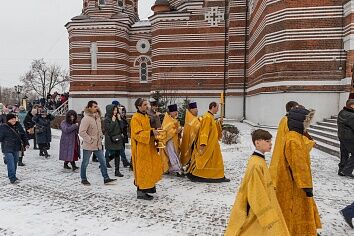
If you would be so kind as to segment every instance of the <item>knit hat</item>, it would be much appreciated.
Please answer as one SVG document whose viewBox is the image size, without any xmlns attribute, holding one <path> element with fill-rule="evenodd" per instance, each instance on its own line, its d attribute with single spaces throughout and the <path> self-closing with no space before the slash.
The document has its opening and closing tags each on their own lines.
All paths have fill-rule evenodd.
<svg viewBox="0 0 354 236">
<path fill-rule="evenodd" d="M 16 120 L 16 115 L 12 113 L 10 113 L 6 115 L 6 120 L 8 121 L 15 118 Z"/>
<path fill-rule="evenodd" d="M 171 104 L 173 105 L 169 105 L 168 108 L 169 112 L 175 112 L 179 109 L 177 109 L 177 104 Z"/>
<path fill-rule="evenodd" d="M 189 103 L 188 107 L 190 108 L 188 109 L 193 109 L 197 108 L 197 103 L 195 102 L 191 102 L 193 103 Z"/>
<path fill-rule="evenodd" d="M 113 103 L 112 104 L 116 106 L 119 106 L 120 105 L 119 101 L 115 100 L 111 102 Z"/>
</svg>

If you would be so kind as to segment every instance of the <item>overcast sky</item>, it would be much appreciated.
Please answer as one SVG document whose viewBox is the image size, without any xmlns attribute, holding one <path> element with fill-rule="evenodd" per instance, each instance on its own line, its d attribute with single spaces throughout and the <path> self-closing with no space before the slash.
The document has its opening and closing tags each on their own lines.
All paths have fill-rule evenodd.
<svg viewBox="0 0 354 236">
<path fill-rule="evenodd" d="M 1 32 L 0 41 L 0 86 L 11 87 L 19 83 L 19 77 L 25 73 L 29 68 L 32 60 L 43 58 L 50 63 L 56 63 L 68 69 L 68 35 L 64 25 L 73 17 L 80 14 L 82 9 L 82 0 L 27 0 L 25 1 L 1 1 L 0 28 Z M 140 19 L 145 19 L 152 13 L 150 9 L 155 0 L 140 0 L 139 5 L 139 11 Z"/>
</svg>

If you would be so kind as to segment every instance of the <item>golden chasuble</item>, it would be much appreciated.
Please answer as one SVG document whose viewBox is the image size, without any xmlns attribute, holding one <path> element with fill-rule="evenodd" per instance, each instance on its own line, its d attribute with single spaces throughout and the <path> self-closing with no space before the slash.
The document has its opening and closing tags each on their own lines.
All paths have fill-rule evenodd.
<svg viewBox="0 0 354 236">
<path fill-rule="evenodd" d="M 196 147 L 193 152 L 191 164 L 188 170 L 188 172 L 195 176 L 205 178 L 215 179 L 219 179 L 224 177 L 224 165 L 221 151 L 219 143 L 219 136 L 218 127 L 219 123 L 215 120 L 214 115 L 207 111 L 202 118 L 198 139 Z M 201 145 L 205 145 L 203 152 L 201 150 Z"/>
<path fill-rule="evenodd" d="M 277 169 L 279 160 L 284 154 L 284 139 L 285 135 L 289 132 L 288 125 L 288 120 L 287 116 L 284 116 L 281 120 L 279 124 L 277 132 L 273 151 L 271 161 L 269 168 L 270 173 L 273 181 L 275 183 L 277 173 Z"/>
<path fill-rule="evenodd" d="M 268 168 L 264 159 L 256 155 L 252 155 L 249 160 L 246 171 L 234 204 L 232 209 L 229 221 L 225 234 L 225 236 L 290 236 L 280 207 L 278 203 L 275 191 Z"/>
<path fill-rule="evenodd" d="M 279 158 L 278 167 L 278 171 L 276 179 L 277 192 L 277 197 L 280 205 L 290 233 L 293 235 L 317 236 L 317 229 L 321 227 L 320 219 L 317 207 L 313 197 L 307 197 L 303 189 L 304 188 L 313 188 L 310 155 L 310 149 L 313 145 L 313 142 L 309 140 L 304 136 L 294 131 L 289 131 L 284 138 L 285 142 L 284 147 L 284 157 Z"/>
<path fill-rule="evenodd" d="M 172 117 L 167 113 L 166 112 L 161 128 L 166 131 L 167 135 L 167 139 L 166 137 L 165 143 L 172 139 L 174 146 L 175 151 L 177 155 L 178 157 L 180 153 L 180 141 L 178 131 L 179 127 L 180 129 L 180 124 L 178 120 Z M 163 164 L 164 173 L 168 171 L 169 169 L 169 159 L 166 148 L 160 151 L 160 154 L 162 158 Z"/>
<path fill-rule="evenodd" d="M 187 164 L 188 164 L 191 159 L 192 154 L 195 143 L 198 137 L 199 131 L 201 124 L 201 122 L 199 118 L 195 116 L 188 110 L 187 109 L 185 119 L 185 123 L 181 145 L 181 162 L 183 166 Z"/>
<path fill-rule="evenodd" d="M 163 171 L 161 158 L 158 154 L 155 145 L 155 140 L 153 136 L 151 136 L 151 131 L 153 130 L 150 126 L 150 121 L 148 116 L 137 112 L 133 116 L 131 120 L 131 141 L 132 161 L 134 173 L 135 181 L 135 185 L 141 189 L 146 189 L 153 188 L 155 185 L 161 178 Z"/>
</svg>

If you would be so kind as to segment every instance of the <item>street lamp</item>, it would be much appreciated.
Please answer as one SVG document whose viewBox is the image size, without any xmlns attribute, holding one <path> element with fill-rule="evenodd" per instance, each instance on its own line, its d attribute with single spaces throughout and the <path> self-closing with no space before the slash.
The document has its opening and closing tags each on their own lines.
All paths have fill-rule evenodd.
<svg viewBox="0 0 354 236">
<path fill-rule="evenodd" d="M 16 94 L 17 94 L 17 99 L 19 106 L 21 105 L 20 96 L 21 91 L 22 93 L 23 86 L 17 85 L 15 86 L 14 86 Z"/>
</svg>

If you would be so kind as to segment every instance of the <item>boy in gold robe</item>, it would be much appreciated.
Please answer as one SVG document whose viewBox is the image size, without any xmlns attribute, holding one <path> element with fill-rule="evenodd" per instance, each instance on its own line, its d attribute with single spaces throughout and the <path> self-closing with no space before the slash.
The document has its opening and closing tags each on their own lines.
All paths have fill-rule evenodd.
<svg viewBox="0 0 354 236">
<path fill-rule="evenodd" d="M 224 171 L 224 165 L 221 151 L 219 141 L 221 138 L 221 131 L 220 123 L 216 121 L 214 115 L 218 113 L 219 106 L 216 102 L 212 102 L 209 106 L 209 111 L 203 115 L 197 143 L 193 153 L 193 160 L 196 162 L 191 162 L 190 169 L 189 167 L 187 176 L 191 181 L 196 182 L 230 182 L 229 178 L 225 178 Z"/>
<path fill-rule="evenodd" d="M 195 147 L 198 136 L 201 123 L 201 119 L 198 118 L 198 110 L 196 101 L 191 103 L 189 103 L 188 108 L 186 111 L 185 119 L 185 123 L 183 131 L 183 135 L 181 145 L 181 153 L 180 157 L 182 166 L 184 166 L 188 165 L 191 159 L 194 147 Z"/>
<path fill-rule="evenodd" d="M 256 148 L 248 162 L 247 168 L 238 193 L 236 200 L 232 209 L 228 226 L 225 233 L 225 236 L 290 236 L 280 207 L 278 203 L 273 183 L 266 163 L 264 153 L 270 152 L 272 144 L 271 141 L 272 135 L 267 131 L 259 129 L 252 132 L 252 141 Z"/>
<path fill-rule="evenodd" d="M 291 236 L 317 236 L 317 229 L 321 227 L 320 219 L 316 204 L 313 198 L 313 188 L 310 155 L 310 149 L 314 146 L 314 142 L 305 136 L 306 130 L 310 123 L 314 115 L 314 111 L 310 111 L 302 107 L 298 107 L 290 110 L 288 117 L 288 124 L 289 132 L 285 135 L 284 142 L 284 155 L 280 157 L 278 164 L 278 169 L 276 177 L 277 198 L 279 202 Z"/>
<path fill-rule="evenodd" d="M 278 163 L 280 156 L 283 156 L 284 145 L 284 138 L 287 132 L 289 131 L 288 126 L 288 115 L 289 111 L 299 105 L 297 102 L 293 101 L 289 101 L 286 105 L 286 115 L 282 117 L 281 121 L 279 123 L 278 129 L 277 131 L 275 143 L 272 156 L 271 161 L 269 168 L 270 173 L 273 181 L 274 182 L 276 178 L 277 170 Z"/>
<path fill-rule="evenodd" d="M 137 199 L 152 200 L 154 197 L 147 193 L 156 193 L 156 184 L 161 178 L 163 171 L 161 158 L 158 154 L 155 145 L 155 138 L 159 133 L 150 126 L 150 120 L 147 114 L 148 106 L 148 102 L 144 99 L 138 98 L 135 103 L 135 107 L 137 108 L 137 112 L 133 116 L 131 120 L 131 140 L 132 160 L 132 164 L 135 178 L 134 182 L 137 187 Z"/>
<path fill-rule="evenodd" d="M 178 116 L 178 109 L 177 104 L 173 104 L 168 106 L 168 113 L 165 114 L 164 119 L 162 124 L 162 128 L 166 133 L 167 136 L 165 141 L 167 146 L 161 150 L 160 154 L 163 161 L 163 165 L 164 173 L 176 174 L 179 177 L 183 177 L 182 165 L 179 158 L 180 152 L 180 134 L 182 130 L 179 122 L 177 118 Z"/>
</svg>

